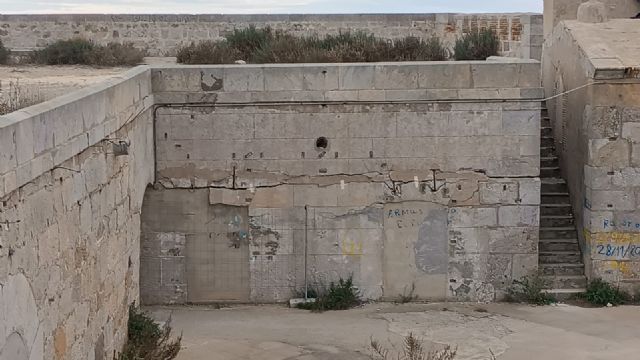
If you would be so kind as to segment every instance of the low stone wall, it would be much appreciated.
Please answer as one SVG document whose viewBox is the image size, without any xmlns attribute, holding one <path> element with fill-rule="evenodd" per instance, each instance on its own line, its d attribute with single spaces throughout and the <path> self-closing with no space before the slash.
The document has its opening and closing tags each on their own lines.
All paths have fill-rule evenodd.
<svg viewBox="0 0 640 360">
<path fill-rule="evenodd" d="M 146 185 L 153 181 L 153 154 L 151 78 L 149 68 L 138 68 L 107 82 L 4 116 L 0 119 L 0 359 L 111 359 L 115 350 L 119 351 L 125 339 L 129 303 L 138 300 L 140 210 Z M 130 142 L 129 155 L 115 157 L 112 143 L 123 138 Z"/>
<path fill-rule="evenodd" d="M 471 62 L 181 67 L 166 67 L 153 69 L 153 89 L 158 107 L 156 120 L 157 188 L 147 192 L 143 222 L 141 294 L 144 303 L 173 303 L 218 301 L 285 301 L 301 291 L 305 277 L 314 286 L 325 285 L 341 277 L 353 276 L 365 299 L 394 298 L 415 286 L 413 294 L 423 299 L 492 300 L 502 297 L 509 281 L 536 269 L 539 219 L 540 63 L 525 60 L 508 62 Z"/>
<path fill-rule="evenodd" d="M 496 30 L 501 40 L 501 55 L 514 57 L 540 59 L 543 29 L 542 16 L 535 14 L 361 14 L 345 15 L 336 14 L 332 15 L 0 15 L 0 40 L 11 49 L 38 48 L 57 40 L 80 36 L 104 44 L 111 41 L 123 41 L 132 42 L 138 47 L 148 49 L 151 56 L 174 56 L 178 47 L 199 40 L 217 39 L 236 28 L 243 28 L 253 24 L 259 27 L 270 26 L 275 29 L 282 30 L 298 35 L 316 35 L 335 34 L 346 31 L 364 30 L 385 38 L 393 39 L 411 35 L 425 38 L 437 35 L 451 46 L 458 36 L 487 26 Z"/>
</svg>

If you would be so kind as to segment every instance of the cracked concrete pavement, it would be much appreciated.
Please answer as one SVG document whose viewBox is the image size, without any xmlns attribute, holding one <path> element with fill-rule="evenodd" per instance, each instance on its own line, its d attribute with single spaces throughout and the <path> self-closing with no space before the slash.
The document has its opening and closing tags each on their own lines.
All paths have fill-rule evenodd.
<svg viewBox="0 0 640 360">
<path fill-rule="evenodd" d="M 423 339 L 426 348 L 433 349 L 446 345 L 459 348 L 457 359 L 491 359 L 492 353 L 500 360 L 533 359 L 559 360 L 584 359 L 595 360 L 635 358 L 640 351 L 637 335 L 640 328 L 640 312 L 637 307 L 626 307 L 594 309 L 564 305 L 541 307 L 510 304 L 490 304 L 486 305 L 453 303 L 396 305 L 385 303 L 378 303 L 347 311 L 317 314 L 276 305 L 254 306 L 236 306 L 220 309 L 205 307 L 153 307 L 147 308 L 157 320 L 164 321 L 171 315 L 174 331 L 183 333 L 183 348 L 177 360 L 196 360 L 253 359 L 273 360 L 368 359 L 370 338 L 374 338 L 391 348 L 400 346 L 403 337 L 410 332 Z"/>
</svg>

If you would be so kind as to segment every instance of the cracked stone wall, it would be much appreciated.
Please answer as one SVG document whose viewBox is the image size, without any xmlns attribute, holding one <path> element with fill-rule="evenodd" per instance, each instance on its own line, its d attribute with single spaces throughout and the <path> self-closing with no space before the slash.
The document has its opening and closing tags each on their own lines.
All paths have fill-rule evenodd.
<svg viewBox="0 0 640 360">
<path fill-rule="evenodd" d="M 157 106 L 156 127 L 157 183 L 147 193 L 146 208 L 163 210 L 143 212 L 141 295 L 144 303 L 189 303 L 191 271 L 209 272 L 212 284 L 241 278 L 238 272 L 248 271 L 248 295 L 238 288 L 234 300 L 263 302 L 286 301 L 304 288 L 304 274 L 312 285 L 324 285 L 351 274 L 365 298 L 395 298 L 415 286 L 414 294 L 423 299 L 492 300 L 502 297 L 508 281 L 536 269 L 540 194 L 539 172 L 540 66 L 535 60 L 508 61 L 390 64 L 163 67 L 153 69 L 153 87 Z M 246 263 L 234 262 L 234 271 L 190 268 L 189 248 L 208 241 L 202 234 L 209 234 L 210 243 L 223 244 L 209 254 L 247 252 Z M 231 220 L 206 208 L 224 206 L 247 210 Z M 202 212 L 210 212 L 210 218 L 198 217 Z"/>
<path fill-rule="evenodd" d="M 111 359 L 115 351 L 120 351 L 125 339 L 129 303 L 138 300 L 140 210 L 146 185 L 153 181 L 153 152 L 151 80 L 149 68 L 138 68 L 107 82 L 4 116 L 0 116 L 0 359 L 22 360 L 67 359 Z M 114 157 L 112 142 L 123 138 L 130 142 L 129 155 Z"/>
<path fill-rule="evenodd" d="M 410 35 L 426 38 L 436 35 L 452 45 L 462 34 L 485 27 L 494 28 L 501 38 L 501 55 L 514 57 L 540 59 L 542 42 L 542 15 L 535 14 L 402 14 L 302 15 L 0 15 L 0 40 L 8 47 L 14 49 L 30 49 L 42 47 L 57 40 L 80 36 L 102 44 L 112 41 L 123 41 L 132 42 L 140 48 L 148 48 L 150 56 L 175 56 L 177 47 L 199 40 L 218 39 L 234 29 L 255 25 L 259 27 L 267 26 L 299 35 L 315 35 L 336 34 L 342 31 L 366 30 L 382 37 L 392 39 Z"/>
<path fill-rule="evenodd" d="M 591 278 L 601 278 L 634 292 L 640 287 L 640 176 L 640 85 L 637 68 L 623 66 L 624 53 L 612 54 L 613 49 L 598 41 L 587 42 L 589 31 L 600 32 L 602 28 L 618 29 L 626 23 L 631 30 L 637 26 L 634 20 L 612 20 L 602 24 L 582 24 L 575 21 L 565 21 L 560 23 L 545 44 L 545 90 L 549 96 L 580 87 L 584 88 L 548 102 L 550 116 L 553 120 L 556 143 L 561 159 L 562 171 L 568 182 L 587 274 Z M 636 36 L 625 37 L 624 31 L 616 36 L 621 43 L 634 43 Z M 567 58 L 576 58 L 575 62 L 566 63 Z"/>
</svg>

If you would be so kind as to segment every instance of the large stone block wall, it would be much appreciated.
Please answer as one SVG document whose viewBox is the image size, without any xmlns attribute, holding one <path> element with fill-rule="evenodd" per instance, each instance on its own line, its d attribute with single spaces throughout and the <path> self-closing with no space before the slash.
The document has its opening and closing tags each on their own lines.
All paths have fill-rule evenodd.
<svg viewBox="0 0 640 360">
<path fill-rule="evenodd" d="M 125 339 L 129 304 L 138 300 L 140 212 L 146 185 L 153 182 L 153 143 L 151 79 L 149 68 L 138 68 L 115 79 L 0 118 L 0 358 L 21 360 L 68 359 L 111 359 L 115 351 L 120 351 Z M 129 155 L 115 157 L 112 143 L 124 138 L 130 142 Z"/>
<path fill-rule="evenodd" d="M 165 67 L 153 69 L 153 87 L 158 108 L 156 120 L 157 188 L 148 192 L 145 208 L 162 209 L 162 213 L 143 211 L 143 258 L 141 298 L 145 303 L 180 303 L 189 301 L 189 243 L 199 236 L 221 237 L 227 248 L 247 247 L 248 295 L 238 289 L 238 300 L 263 302 L 286 301 L 304 287 L 304 242 L 307 237 L 307 277 L 313 286 L 352 275 L 365 298 L 393 298 L 415 286 L 415 294 L 424 299 L 493 300 L 502 296 L 511 278 L 518 278 L 536 269 L 540 196 L 539 165 L 540 63 L 526 60 L 509 62 L 460 62 L 392 64 Z M 213 212 L 210 219 L 199 218 L 200 208 L 228 206 L 247 209 L 227 226 L 209 227 L 221 218 Z M 224 273 L 211 279 L 224 283 Z M 327 140 L 326 148 L 320 146 L 322 136 Z"/>
<path fill-rule="evenodd" d="M 599 57 L 589 56 L 573 35 L 576 28 L 584 29 L 586 25 L 573 21 L 564 21 L 559 24 L 545 44 L 544 79 L 545 91 L 548 96 L 576 89 L 547 103 L 554 127 L 557 148 L 561 157 L 563 174 L 568 181 L 587 273 L 590 278 L 601 278 L 632 291 L 636 291 L 640 284 L 640 186 L 638 175 L 640 171 L 640 105 L 640 84 L 634 72 L 620 67 L 604 53 Z M 591 25 L 607 27 L 607 23 Z M 565 59 L 575 59 L 571 63 Z"/>
<path fill-rule="evenodd" d="M 393 39 L 410 35 L 426 38 L 436 35 L 451 45 L 458 36 L 487 26 L 496 30 L 501 38 L 501 55 L 524 58 L 540 59 L 543 28 L 542 15 L 532 14 L 354 14 L 350 15 L 0 15 L 0 39 L 7 47 L 15 49 L 30 49 L 42 47 L 54 41 L 74 37 L 84 37 L 102 44 L 112 41 L 123 41 L 132 42 L 138 47 L 148 49 L 151 56 L 173 56 L 179 46 L 200 40 L 218 39 L 234 29 L 255 25 L 259 27 L 267 26 L 299 35 L 323 35 L 349 31 L 364 30 L 385 38 Z"/>
</svg>

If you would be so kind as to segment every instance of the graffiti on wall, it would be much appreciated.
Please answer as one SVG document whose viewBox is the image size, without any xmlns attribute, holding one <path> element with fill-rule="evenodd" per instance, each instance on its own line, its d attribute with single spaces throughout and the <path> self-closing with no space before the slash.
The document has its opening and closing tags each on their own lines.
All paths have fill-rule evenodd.
<svg viewBox="0 0 640 360">
<path fill-rule="evenodd" d="M 585 237 L 587 241 L 591 246 L 592 255 L 594 258 L 617 259 L 635 259 L 640 260 L 640 233 L 622 232 L 618 231 L 606 233 L 590 233 L 585 230 Z"/>
</svg>

